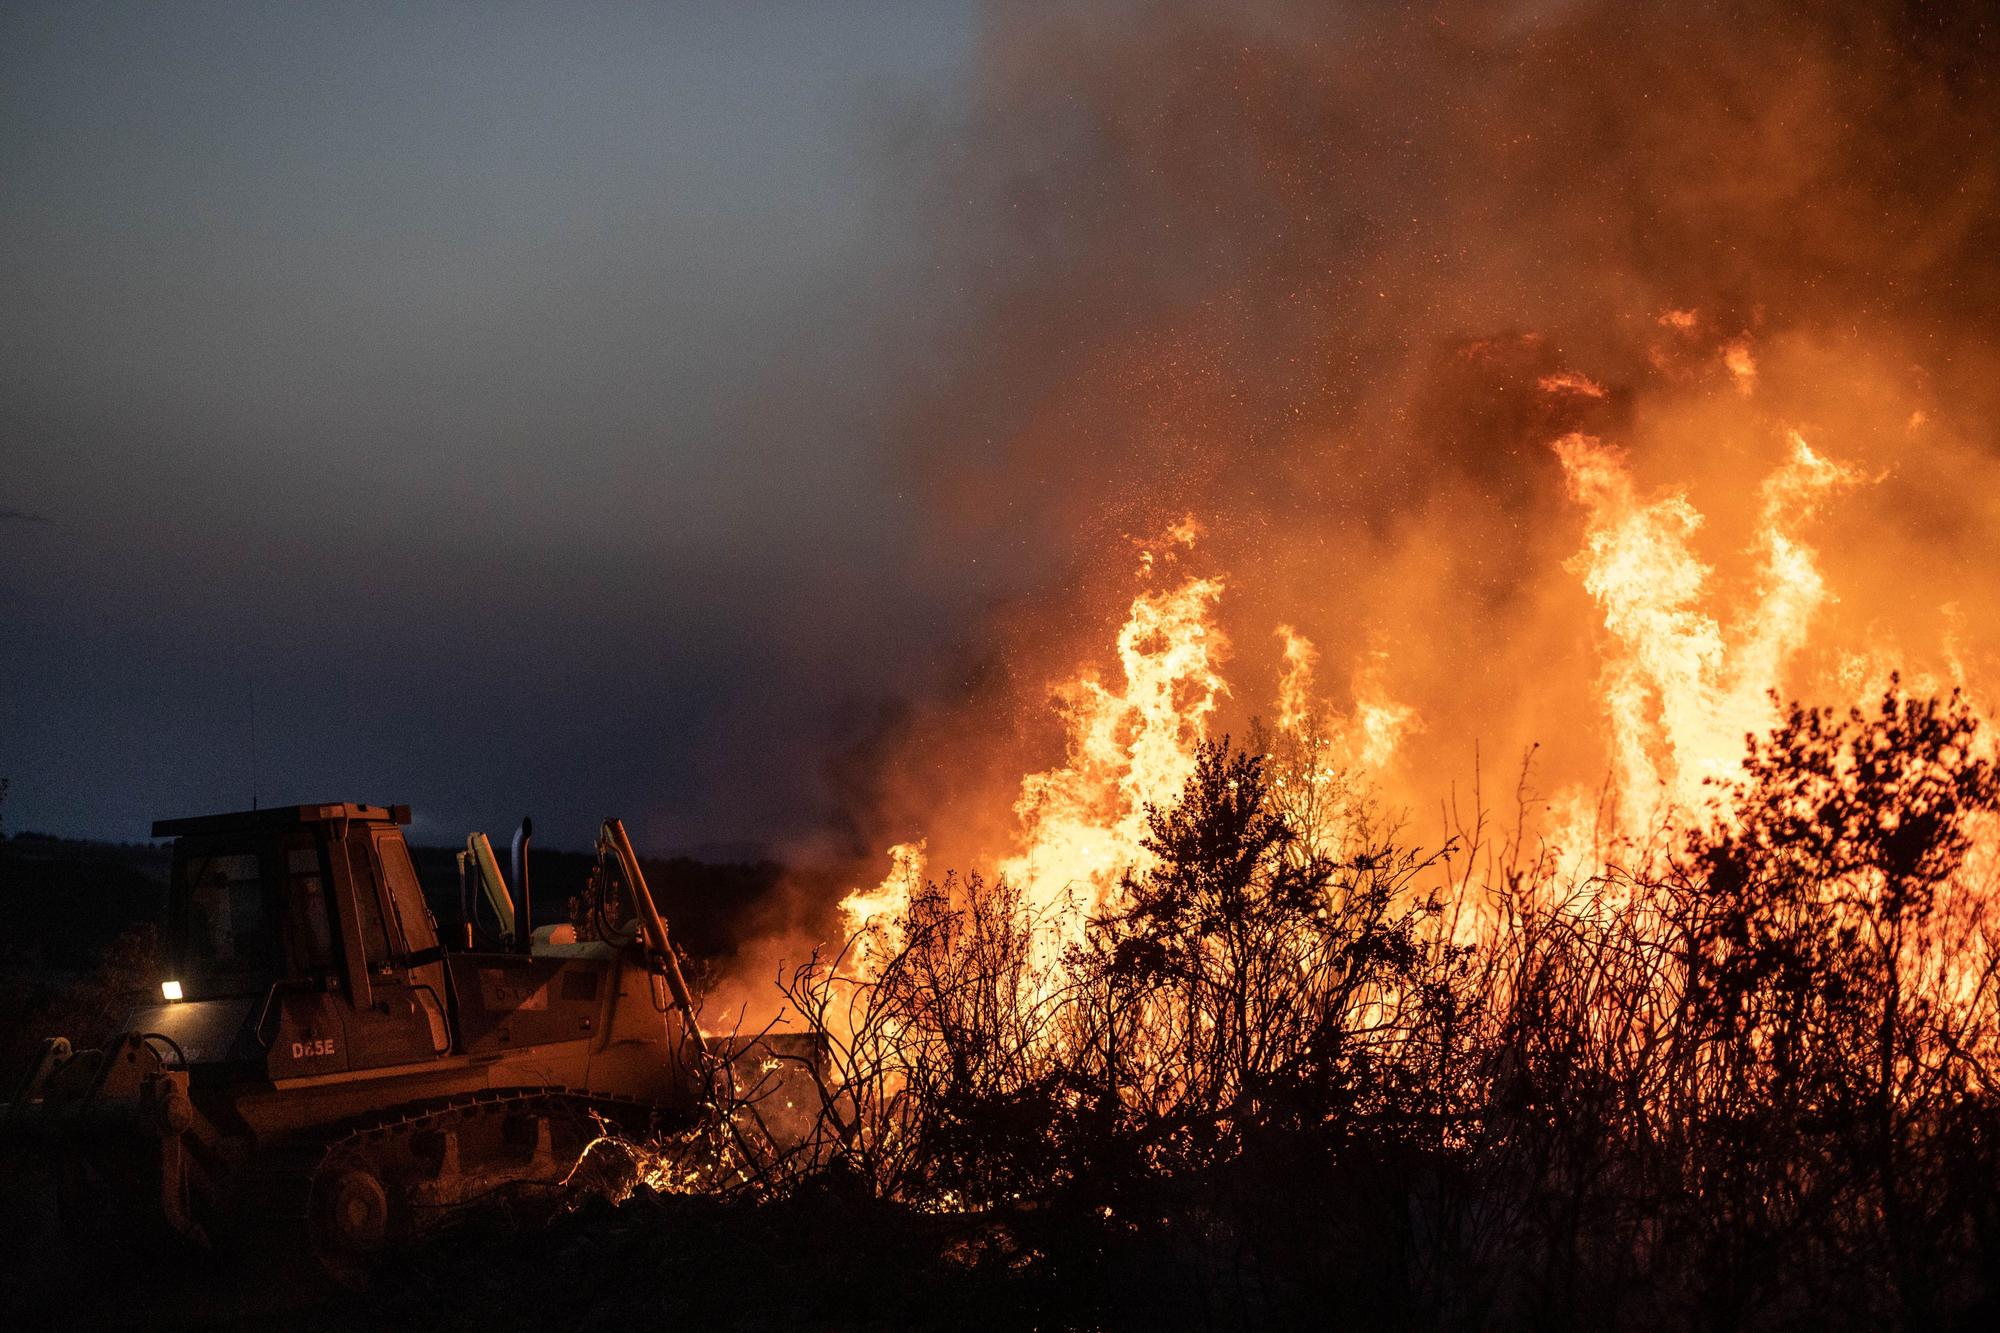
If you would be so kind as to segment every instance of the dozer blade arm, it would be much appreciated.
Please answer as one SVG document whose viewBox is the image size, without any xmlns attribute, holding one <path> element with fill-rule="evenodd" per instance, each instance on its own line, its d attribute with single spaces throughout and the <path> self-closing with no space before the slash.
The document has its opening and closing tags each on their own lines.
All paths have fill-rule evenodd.
<svg viewBox="0 0 2000 1333">
<path fill-rule="evenodd" d="M 473 832 L 467 838 L 467 853 L 475 870 L 477 879 L 500 924 L 501 933 L 511 939 L 516 937 L 514 903 L 487 836 L 482 832 Z"/>
<path fill-rule="evenodd" d="M 701 1040 L 694 1002 L 669 939 L 666 924 L 659 912 L 622 822 L 617 817 L 606 817 L 600 833 L 599 846 L 616 858 L 633 895 L 646 952 L 663 976 L 675 1003 L 683 1012 L 690 1032 L 697 1043 Z"/>
<path fill-rule="evenodd" d="M 24 1106 L 39 1099 L 51 1074 L 73 1055 L 72 1043 L 65 1037 L 52 1037 L 42 1040 L 37 1056 L 27 1069 L 14 1090 L 9 1104 L 10 1110 Z"/>
</svg>

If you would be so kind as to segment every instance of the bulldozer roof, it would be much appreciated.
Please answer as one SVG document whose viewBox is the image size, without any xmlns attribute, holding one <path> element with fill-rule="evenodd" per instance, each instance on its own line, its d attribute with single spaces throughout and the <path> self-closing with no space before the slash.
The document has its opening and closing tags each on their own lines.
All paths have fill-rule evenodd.
<svg viewBox="0 0 2000 1333">
<path fill-rule="evenodd" d="M 410 806 L 401 804 L 387 807 L 348 802 L 286 806 L 186 818 L 154 821 L 151 836 L 158 838 L 245 830 L 342 819 L 406 824 L 410 823 Z"/>
</svg>

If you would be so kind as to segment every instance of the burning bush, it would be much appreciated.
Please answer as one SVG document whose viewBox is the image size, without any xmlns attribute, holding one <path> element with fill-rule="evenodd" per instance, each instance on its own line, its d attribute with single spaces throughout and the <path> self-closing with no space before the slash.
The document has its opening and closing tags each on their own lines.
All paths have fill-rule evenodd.
<svg viewBox="0 0 2000 1333">
<path fill-rule="evenodd" d="M 1355 819 L 1329 852 L 1283 799 L 1283 760 L 1203 743 L 1177 804 L 1146 814 L 1145 862 L 1052 962 L 1040 962 L 1044 913 L 1001 879 L 927 881 L 837 960 L 800 970 L 788 994 L 833 1054 L 819 1084 L 824 1116 L 788 1181 L 838 1177 L 919 1213 L 957 1213 L 982 1240 L 958 1262 L 1005 1265 L 1023 1287 L 1114 1324 L 1200 1307 L 1250 1325 L 1340 1309 L 1357 1323 L 1929 1323 L 1985 1308 L 1996 1231 L 1994 1138 L 2000 1117 L 1984 1072 L 2000 1049 L 1980 838 L 2000 807 L 2000 784 L 1967 704 L 1891 692 L 1872 713 L 1792 709 L 1750 748 L 1743 778 L 1663 852 L 1566 882 L 1548 858 L 1499 876 L 1494 911 L 1472 941 L 1440 903 L 1478 847 L 1456 843 L 1429 857 Z"/>
</svg>

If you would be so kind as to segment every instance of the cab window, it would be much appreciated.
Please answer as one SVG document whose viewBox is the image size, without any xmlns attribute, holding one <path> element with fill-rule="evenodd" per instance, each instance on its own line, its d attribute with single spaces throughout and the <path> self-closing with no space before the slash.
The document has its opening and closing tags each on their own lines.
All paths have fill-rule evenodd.
<svg viewBox="0 0 2000 1333">
<path fill-rule="evenodd" d="M 182 923 L 182 968 L 191 975 L 213 981 L 231 978 L 258 979 L 272 973 L 275 942 L 260 855 L 253 851 L 222 849 L 192 852 L 180 862 L 177 895 L 185 905 Z"/>
<path fill-rule="evenodd" d="M 292 918 L 290 925 L 294 957 L 302 974 L 323 974 L 333 969 L 336 957 L 326 885 L 327 878 L 317 840 L 310 831 L 300 830 L 287 837 L 284 853 L 284 867 L 288 891 L 285 896 Z"/>
<path fill-rule="evenodd" d="M 406 951 L 414 953 L 429 949 L 436 944 L 435 930 L 404 840 L 398 833 L 385 830 L 375 834 L 374 843 L 389 906 L 400 927 Z"/>
<path fill-rule="evenodd" d="M 380 877 L 375 865 L 370 838 L 364 829 L 356 827 L 349 834 L 347 841 L 350 868 L 360 921 L 364 957 L 371 969 L 380 970 L 390 966 L 392 953 L 379 894 Z"/>
</svg>

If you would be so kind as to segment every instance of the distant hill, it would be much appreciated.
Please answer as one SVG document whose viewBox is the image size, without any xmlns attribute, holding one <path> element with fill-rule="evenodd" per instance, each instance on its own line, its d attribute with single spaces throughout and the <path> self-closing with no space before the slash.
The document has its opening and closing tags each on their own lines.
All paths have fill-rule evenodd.
<svg viewBox="0 0 2000 1333">
<path fill-rule="evenodd" d="M 67 839 L 25 832 L 0 841 L 0 909 L 5 911 L 4 929 L 0 929 L 0 970 L 37 973 L 87 971 L 97 966 L 112 941 L 135 925 L 157 921 L 164 912 L 171 851 L 165 843 L 107 843 Z"/>
</svg>

